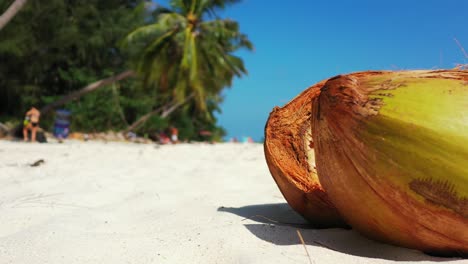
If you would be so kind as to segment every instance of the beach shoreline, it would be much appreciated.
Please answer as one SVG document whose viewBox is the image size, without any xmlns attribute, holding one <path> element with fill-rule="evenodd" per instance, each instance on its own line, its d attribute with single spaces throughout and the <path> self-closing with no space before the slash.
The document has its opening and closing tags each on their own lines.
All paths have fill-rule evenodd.
<svg viewBox="0 0 468 264">
<path fill-rule="evenodd" d="M 165 145 L 91 141 L 66 141 L 62 143 L 35 144 L 0 140 L 0 223 L 0 263 L 295 263 L 309 263 L 307 252 L 314 263 L 349 263 L 438 262 L 449 259 L 453 263 L 465 263 L 466 260 L 435 258 L 416 251 L 370 241 L 352 230 L 336 229 L 311 229 L 286 203 L 269 173 L 263 154 L 263 145 L 256 143 L 183 144 Z M 304 240 L 306 250 L 298 237 L 298 230 Z"/>
</svg>

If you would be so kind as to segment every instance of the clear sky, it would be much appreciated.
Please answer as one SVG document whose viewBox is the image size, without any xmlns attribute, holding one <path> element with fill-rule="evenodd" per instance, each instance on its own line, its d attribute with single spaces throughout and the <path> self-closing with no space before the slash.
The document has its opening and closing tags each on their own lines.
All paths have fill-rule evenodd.
<svg viewBox="0 0 468 264">
<path fill-rule="evenodd" d="M 288 1 L 270 0 L 244 0 L 240 3 L 232 6 L 220 16 L 235 19 L 240 23 L 241 31 L 247 34 L 255 46 L 255 52 L 238 52 L 244 60 L 249 75 L 235 81 L 234 85 L 224 93 L 225 97 L 218 123 L 228 131 L 227 138 L 251 136 L 256 140 L 262 139 L 264 126 L 270 112 L 274 106 L 282 106 L 292 99 L 304 89 L 321 80 L 340 74 L 366 70 L 394 70 L 452 68 L 459 64 L 464 64 L 468 61 L 454 39 L 455 37 L 468 51 L 468 0 L 426 0 L 422 1 L 402 0 L 383 1 L 373 0 L 292 0 Z M 164 5 L 167 1 L 158 1 Z"/>
</svg>

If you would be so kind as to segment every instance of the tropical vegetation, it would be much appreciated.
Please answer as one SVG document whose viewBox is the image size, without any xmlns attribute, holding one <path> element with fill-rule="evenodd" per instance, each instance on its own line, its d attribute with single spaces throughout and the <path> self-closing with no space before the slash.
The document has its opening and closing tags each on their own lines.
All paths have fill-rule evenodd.
<svg viewBox="0 0 468 264">
<path fill-rule="evenodd" d="M 252 50 L 253 46 L 245 35 L 240 32 L 239 24 L 233 20 L 221 18 L 218 13 L 237 0 L 172 0 L 167 8 L 145 0 L 92 0 L 88 1 L 54 0 L 47 1 L 29 0 L 16 15 L 0 32 L 0 121 L 20 121 L 25 111 L 33 105 L 47 111 L 41 126 L 50 130 L 53 124 L 53 109 L 64 108 L 72 111 L 72 130 L 86 132 L 113 131 L 132 131 L 142 135 L 164 130 L 172 125 L 179 128 L 181 139 L 201 139 L 200 130 L 210 131 L 217 139 L 224 135 L 224 129 L 217 124 L 216 113 L 220 111 L 223 90 L 232 85 L 234 78 L 241 77 L 247 73 L 241 58 L 234 54 L 240 49 Z M 0 0 L 0 12 L 4 12 L 15 2 L 11 0 Z"/>
</svg>

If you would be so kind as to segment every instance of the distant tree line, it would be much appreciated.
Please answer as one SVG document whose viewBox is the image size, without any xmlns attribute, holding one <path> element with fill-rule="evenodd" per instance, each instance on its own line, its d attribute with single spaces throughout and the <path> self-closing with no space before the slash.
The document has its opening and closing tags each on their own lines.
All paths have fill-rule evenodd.
<svg viewBox="0 0 468 264">
<path fill-rule="evenodd" d="M 46 1 L 29 0 L 0 32 L 0 121 L 20 122 L 26 110 L 33 105 L 46 111 L 64 107 L 72 112 L 72 130 L 84 132 L 115 131 L 132 131 L 142 135 L 154 133 L 175 125 L 179 130 L 181 138 L 197 140 L 201 138 L 200 131 L 210 131 L 216 140 L 224 136 L 224 129 L 218 126 L 215 113 L 220 111 L 223 90 L 231 85 L 234 78 L 243 76 L 246 72 L 242 60 L 234 54 L 239 48 L 252 49 L 252 45 L 246 36 L 239 32 L 239 25 L 235 21 L 218 18 L 217 12 L 237 0 L 172 0 L 169 7 L 158 6 L 151 1 L 137 0 L 50 0 Z M 51 129 L 53 121 L 53 110 L 41 122 L 42 128 Z M 6 12 L 13 0 L 0 0 L 0 12 Z"/>
</svg>

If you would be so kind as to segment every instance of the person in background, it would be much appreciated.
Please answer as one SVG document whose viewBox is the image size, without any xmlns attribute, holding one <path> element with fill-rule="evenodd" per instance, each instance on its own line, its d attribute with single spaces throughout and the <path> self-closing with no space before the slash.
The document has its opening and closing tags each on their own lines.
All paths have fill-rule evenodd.
<svg viewBox="0 0 468 264">
<path fill-rule="evenodd" d="M 173 144 L 178 143 L 178 129 L 176 127 L 172 127 L 170 128 L 171 134 L 171 140 Z"/>
<path fill-rule="evenodd" d="M 34 107 L 30 107 L 32 108 L 26 113 L 25 119 L 23 123 L 23 133 L 24 141 L 28 141 L 28 130 L 32 131 L 31 132 L 31 140 L 32 142 L 36 142 L 36 137 L 38 126 L 39 128 L 40 111 Z"/>
<path fill-rule="evenodd" d="M 171 139 L 165 134 L 167 133 L 161 132 L 159 134 L 159 143 L 162 144 L 166 144 L 170 143 Z"/>
</svg>

